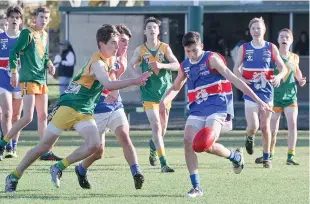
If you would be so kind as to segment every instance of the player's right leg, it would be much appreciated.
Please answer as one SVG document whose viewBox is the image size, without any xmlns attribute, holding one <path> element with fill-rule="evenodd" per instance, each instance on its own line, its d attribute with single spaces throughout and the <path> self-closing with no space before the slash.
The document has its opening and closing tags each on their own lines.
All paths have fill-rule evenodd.
<svg viewBox="0 0 310 204">
<path fill-rule="evenodd" d="M 160 161 L 161 167 L 161 171 L 164 172 L 174 172 L 174 170 L 168 165 L 165 153 L 165 150 L 164 143 L 162 135 L 163 132 L 160 118 L 159 109 L 158 103 L 148 102 L 144 102 L 144 107 L 149 121 L 151 126 L 152 132 L 152 143 L 153 141 Z M 150 157 L 150 162 L 152 166 L 152 164 L 151 159 Z"/>
<path fill-rule="evenodd" d="M 192 188 L 185 196 L 188 197 L 198 197 L 203 195 L 203 191 L 200 186 L 200 181 L 198 171 L 198 161 L 197 156 L 192 147 L 193 139 L 197 132 L 205 126 L 205 122 L 206 121 L 202 120 L 191 119 L 191 116 L 189 116 L 186 122 L 185 128 L 184 131 L 184 148 L 185 158 L 188 170 L 189 171 Z"/>
<path fill-rule="evenodd" d="M 245 100 L 245 116 L 247 124 L 247 129 L 245 145 L 247 153 L 251 155 L 254 153 L 254 147 L 255 135 L 258 130 L 259 126 L 259 122 L 258 111 L 259 113 L 258 107 L 256 103 L 248 100 Z"/>
<path fill-rule="evenodd" d="M 140 168 L 135 148 L 133 144 L 129 135 L 129 129 L 130 129 L 128 121 L 125 113 L 123 108 L 116 110 L 113 114 L 109 123 L 107 127 L 112 131 L 114 132 L 121 145 L 123 149 L 124 156 L 129 166 L 134 180 L 135 188 L 137 189 L 141 189 L 144 182 L 144 177 Z"/>
<path fill-rule="evenodd" d="M 59 135 L 56 134 L 49 130 L 46 130 L 43 138 L 38 145 L 34 147 L 34 148 L 27 152 L 23 159 L 16 169 L 10 174 L 6 177 L 5 192 L 9 193 L 11 192 L 15 192 L 19 180 L 26 169 L 33 163 L 43 154 L 51 149 L 58 139 Z"/>
<path fill-rule="evenodd" d="M 18 92 L 14 92 L 12 93 L 13 97 L 12 104 L 13 109 L 12 122 L 13 126 L 15 123 L 15 122 L 19 120 L 21 116 L 22 106 L 22 98 L 21 93 L 19 90 Z M 20 130 L 11 140 L 11 147 L 12 145 L 11 151 L 7 152 L 9 153 L 4 157 L 9 158 L 17 157 L 17 153 L 16 148 L 17 150 L 17 145 L 19 138 L 20 134 Z"/>
<path fill-rule="evenodd" d="M 31 95 L 24 95 L 23 98 L 23 116 L 19 119 L 21 120 L 16 121 L 12 127 L 9 131 L 3 138 L 0 142 L 0 148 L 5 146 L 15 135 L 31 122 L 33 118 L 33 114 L 35 102 L 35 95 L 33 94 L 29 94 Z M 1 152 L 1 148 L 0 150 Z"/>
<path fill-rule="evenodd" d="M 37 113 L 37 119 L 38 133 L 41 141 L 43 134 L 47 127 L 47 122 L 48 102 L 48 98 L 46 85 L 40 85 L 40 86 L 41 91 L 39 92 L 43 94 L 36 94 L 35 97 L 35 106 Z M 57 156 L 51 151 L 49 151 L 40 157 L 40 160 L 49 161 L 59 161 L 63 159 Z"/>
<path fill-rule="evenodd" d="M 87 114 L 83 114 L 78 112 L 71 108 L 66 106 L 60 106 L 56 111 L 55 116 L 54 114 L 52 121 L 48 125 L 48 129 L 56 134 L 60 134 L 64 130 L 74 127 L 76 131 L 80 133 L 84 139 L 84 144 L 78 148 L 66 158 L 51 166 L 50 171 L 52 183 L 57 187 L 60 187 L 60 179 L 62 175 L 62 171 L 72 164 L 76 162 L 80 161 L 88 157 L 100 149 L 101 143 L 98 130 L 95 122 L 92 116 Z"/>
<path fill-rule="evenodd" d="M 272 113 L 270 124 L 271 132 L 271 137 L 270 154 L 270 160 L 272 160 L 274 156 L 275 151 L 276 139 L 279 127 L 279 125 L 281 114 L 283 110 L 284 109 L 279 107 L 275 107 L 272 109 L 276 112 L 274 113 Z M 264 163 L 263 162 L 263 156 L 256 158 L 255 163 L 260 164 Z"/>
<path fill-rule="evenodd" d="M 3 111 L 2 113 L 3 113 L 2 117 L 1 124 L 3 135 L 7 135 L 8 131 L 11 129 L 12 125 L 12 116 L 13 112 L 12 103 L 12 93 L 2 88 L 0 88 L 0 106 Z M 3 160 L 3 154 L 5 149 L 5 147 L 8 153 L 11 149 L 12 148 L 10 143 L 7 144 L 9 145 L 4 146 L 0 146 L 0 161 Z"/>
<path fill-rule="evenodd" d="M 298 108 L 297 104 L 293 104 L 289 106 L 284 108 L 284 112 L 286 117 L 288 128 L 288 148 L 287 161 L 287 165 L 298 165 L 300 164 L 296 162 L 294 158 L 295 154 L 296 145 L 297 139 L 297 122 L 298 112 Z"/>
</svg>

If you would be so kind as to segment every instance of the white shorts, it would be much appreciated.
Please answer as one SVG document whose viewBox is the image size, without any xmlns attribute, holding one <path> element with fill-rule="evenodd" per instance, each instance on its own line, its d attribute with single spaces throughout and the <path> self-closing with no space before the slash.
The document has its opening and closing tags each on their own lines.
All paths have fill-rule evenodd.
<svg viewBox="0 0 310 204">
<path fill-rule="evenodd" d="M 244 102 L 245 108 L 255 108 L 259 109 L 259 107 L 257 103 L 249 100 L 245 100 L 245 104 Z M 273 102 L 269 102 L 268 104 L 269 106 L 273 106 Z"/>
<path fill-rule="evenodd" d="M 126 116 L 125 112 L 123 108 L 120 108 L 115 111 L 103 113 L 95 114 L 93 115 L 100 133 L 101 135 L 108 129 L 109 129 L 114 132 L 119 126 L 127 125 L 129 126 L 128 120 Z"/>
<path fill-rule="evenodd" d="M 12 94 L 13 99 L 22 99 L 21 91 L 13 92 L 11 92 L 1 87 L 0 88 L 0 95 L 5 93 Z"/>
<path fill-rule="evenodd" d="M 226 122 L 227 113 L 216 113 L 209 116 L 196 116 L 190 115 L 187 120 L 185 126 L 189 126 L 187 125 L 193 126 L 198 130 L 200 130 L 205 127 L 214 127 L 214 123 L 217 122 L 219 125 L 220 123 L 221 128 L 219 129 L 214 130 L 216 133 L 217 137 L 219 136 L 220 132 L 232 130 L 232 125 L 231 121 Z"/>
</svg>

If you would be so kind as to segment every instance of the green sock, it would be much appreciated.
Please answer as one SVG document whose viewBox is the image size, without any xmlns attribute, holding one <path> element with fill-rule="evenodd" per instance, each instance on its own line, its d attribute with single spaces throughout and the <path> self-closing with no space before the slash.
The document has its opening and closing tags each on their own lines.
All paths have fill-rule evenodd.
<svg viewBox="0 0 310 204">
<path fill-rule="evenodd" d="M 9 136 L 4 136 L 3 139 L 0 140 L 0 147 L 3 147 L 7 145 L 10 141 L 11 140 L 7 137 Z"/>
<path fill-rule="evenodd" d="M 167 164 L 166 157 L 164 156 L 160 156 L 159 158 L 161 166 L 162 167 L 167 166 Z"/>
<path fill-rule="evenodd" d="M 62 160 L 57 163 L 56 166 L 57 167 L 62 171 L 67 168 L 70 164 L 67 160 L 66 158 Z"/>
<path fill-rule="evenodd" d="M 295 154 L 295 151 L 293 149 L 289 149 L 288 152 L 288 160 L 294 159 L 293 158 Z"/>
</svg>

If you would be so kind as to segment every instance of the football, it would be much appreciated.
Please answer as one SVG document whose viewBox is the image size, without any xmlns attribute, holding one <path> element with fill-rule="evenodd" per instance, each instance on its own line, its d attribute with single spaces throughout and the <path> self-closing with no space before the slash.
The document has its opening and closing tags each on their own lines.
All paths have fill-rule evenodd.
<svg viewBox="0 0 310 204">
<path fill-rule="evenodd" d="M 215 134 L 212 128 L 208 127 L 206 127 L 202 129 L 195 135 L 192 146 L 193 150 L 198 153 L 207 151 L 214 143 L 215 141 Z"/>
</svg>

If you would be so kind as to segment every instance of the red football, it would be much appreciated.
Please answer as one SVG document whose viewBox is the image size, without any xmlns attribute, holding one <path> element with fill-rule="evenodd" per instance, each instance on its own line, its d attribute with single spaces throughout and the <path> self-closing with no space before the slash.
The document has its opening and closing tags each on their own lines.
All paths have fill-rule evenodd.
<svg viewBox="0 0 310 204">
<path fill-rule="evenodd" d="M 214 144 L 215 140 L 215 134 L 212 128 L 208 127 L 204 127 L 206 128 L 202 128 L 195 136 L 193 142 L 192 147 L 194 151 L 200 153 L 200 152 L 204 152 L 207 150 Z"/>
</svg>

